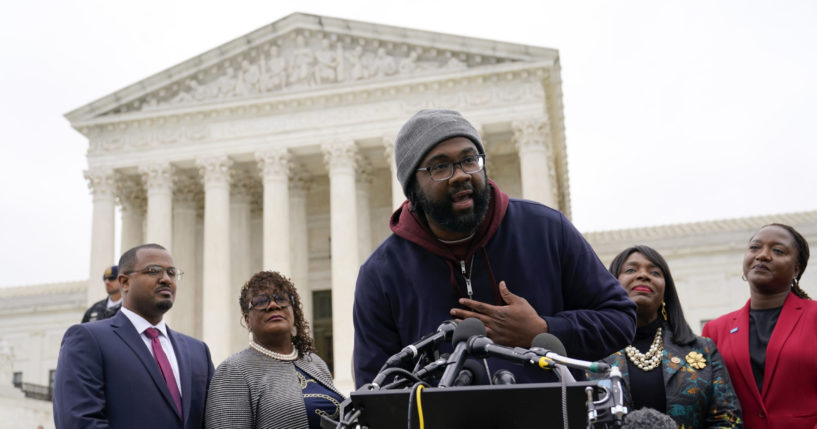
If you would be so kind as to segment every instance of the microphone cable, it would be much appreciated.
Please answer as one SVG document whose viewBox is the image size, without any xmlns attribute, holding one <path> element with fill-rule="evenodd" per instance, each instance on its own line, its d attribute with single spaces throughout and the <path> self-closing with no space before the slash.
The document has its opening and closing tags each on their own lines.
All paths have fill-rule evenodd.
<svg viewBox="0 0 817 429">
<path fill-rule="evenodd" d="M 413 429 L 412 419 L 414 412 L 414 403 L 416 400 L 416 405 L 418 417 L 419 428 L 424 429 L 424 417 L 422 409 L 421 392 L 424 388 L 428 386 L 427 383 L 421 381 L 414 384 L 411 389 L 409 399 L 407 425 L 408 429 Z"/>
</svg>

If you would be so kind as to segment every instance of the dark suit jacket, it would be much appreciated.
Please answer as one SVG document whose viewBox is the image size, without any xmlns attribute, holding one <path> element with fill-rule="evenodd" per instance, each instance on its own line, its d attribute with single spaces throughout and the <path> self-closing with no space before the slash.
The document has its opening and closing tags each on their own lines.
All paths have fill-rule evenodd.
<svg viewBox="0 0 817 429">
<path fill-rule="evenodd" d="M 65 334 L 61 346 L 57 368 L 53 402 L 54 417 L 57 428 L 203 428 L 206 393 L 214 371 L 209 350 L 203 342 L 167 329 L 178 362 L 182 396 L 183 420 L 178 414 L 158 365 L 131 322 L 123 313 L 119 312 L 113 318 L 70 327 Z"/>
<path fill-rule="evenodd" d="M 743 409 L 743 418 L 747 428 L 817 428 L 817 301 L 800 299 L 791 292 L 785 302 L 767 347 L 762 394 L 758 391 L 751 367 L 749 351 L 749 302 L 741 309 L 723 316 L 706 324 L 702 335 L 711 337 L 716 343 L 724 359 Z"/>
</svg>

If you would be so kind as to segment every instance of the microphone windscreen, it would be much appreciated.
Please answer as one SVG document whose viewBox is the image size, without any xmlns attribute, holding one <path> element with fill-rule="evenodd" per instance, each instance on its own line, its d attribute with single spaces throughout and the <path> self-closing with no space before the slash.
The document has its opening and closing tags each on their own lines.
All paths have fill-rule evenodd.
<svg viewBox="0 0 817 429">
<path fill-rule="evenodd" d="M 452 336 L 452 344 L 457 344 L 467 340 L 471 337 L 477 335 L 486 335 L 486 330 L 482 321 L 476 318 L 467 318 L 458 324 Z"/>
<path fill-rule="evenodd" d="M 459 373 L 453 384 L 455 386 L 481 385 L 485 383 L 485 378 L 484 374 L 486 370 L 481 361 L 473 359 L 466 359 L 463 364 L 462 368 Z"/>
<path fill-rule="evenodd" d="M 625 416 L 623 428 L 626 429 L 674 429 L 677 427 L 675 421 L 669 416 L 651 408 L 644 407 L 638 410 L 632 411 Z"/>
<path fill-rule="evenodd" d="M 565 348 L 563 344 L 555 335 L 548 333 L 540 333 L 534 337 L 532 343 L 531 348 L 542 348 L 553 352 L 559 355 L 563 356 L 567 356 Z"/>
</svg>

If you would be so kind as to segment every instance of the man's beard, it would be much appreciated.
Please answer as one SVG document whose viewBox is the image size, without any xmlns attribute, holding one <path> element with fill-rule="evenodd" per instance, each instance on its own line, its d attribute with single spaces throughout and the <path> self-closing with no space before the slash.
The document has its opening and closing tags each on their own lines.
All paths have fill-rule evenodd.
<svg viewBox="0 0 817 429">
<path fill-rule="evenodd" d="M 459 186 L 451 188 L 449 194 L 441 201 L 432 201 L 420 188 L 415 181 L 415 202 L 426 216 L 445 229 L 452 232 L 463 234 L 469 234 L 475 231 L 487 214 L 490 201 L 490 187 L 486 182 L 482 190 L 478 190 L 470 183 L 464 183 Z M 470 212 L 459 214 L 454 212 L 450 196 L 466 190 L 473 190 L 472 197 L 474 205 Z"/>
</svg>

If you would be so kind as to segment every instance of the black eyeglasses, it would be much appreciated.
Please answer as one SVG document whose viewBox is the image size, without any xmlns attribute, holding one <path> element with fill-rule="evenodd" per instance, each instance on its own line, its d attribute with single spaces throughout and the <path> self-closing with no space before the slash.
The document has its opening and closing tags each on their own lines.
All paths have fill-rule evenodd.
<svg viewBox="0 0 817 429">
<path fill-rule="evenodd" d="M 255 309 L 260 310 L 266 310 L 273 300 L 281 309 L 285 309 L 290 305 L 294 305 L 294 299 L 291 295 L 285 294 L 281 295 L 276 293 L 271 296 L 267 294 L 262 294 L 254 296 L 250 301 L 249 310 Z"/>
<path fill-rule="evenodd" d="M 144 268 L 139 270 L 135 270 L 123 273 L 126 275 L 134 273 L 139 273 L 144 274 L 155 277 L 161 277 L 165 272 L 171 280 L 177 282 L 181 280 L 184 272 L 180 270 L 175 267 L 167 267 L 167 268 L 157 265 L 149 265 Z"/>
<path fill-rule="evenodd" d="M 117 276 L 103 276 L 103 281 L 107 280 L 108 281 L 113 281 L 117 279 Z"/>
<path fill-rule="evenodd" d="M 483 169 L 484 165 L 484 154 L 479 154 L 466 157 L 457 162 L 441 162 L 425 168 L 418 168 L 417 171 L 427 171 L 433 181 L 445 181 L 450 179 L 454 174 L 456 166 L 460 166 L 464 173 L 469 174 L 477 173 Z"/>
</svg>

